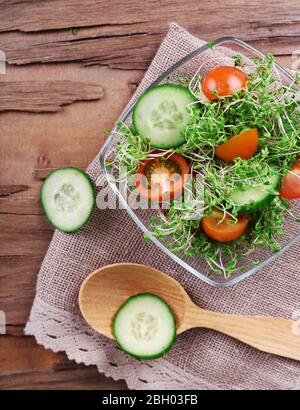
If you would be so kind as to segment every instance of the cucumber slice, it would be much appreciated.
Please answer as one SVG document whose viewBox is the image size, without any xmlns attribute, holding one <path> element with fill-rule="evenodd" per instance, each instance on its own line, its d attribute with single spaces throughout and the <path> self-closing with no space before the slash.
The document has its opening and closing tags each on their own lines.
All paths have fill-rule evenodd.
<svg viewBox="0 0 300 410">
<path fill-rule="evenodd" d="M 171 84 L 164 84 L 148 89 L 138 100 L 133 111 L 133 124 L 139 135 L 149 142 L 152 147 L 167 149 L 178 146 L 184 143 L 185 139 L 184 132 L 190 120 L 190 116 L 187 109 L 188 105 L 196 100 L 188 88 L 179 85 Z"/>
<path fill-rule="evenodd" d="M 269 182 L 259 187 L 252 187 L 245 190 L 241 189 L 236 189 L 232 191 L 228 198 L 229 201 L 234 205 L 240 207 L 242 212 L 251 212 L 255 211 L 265 205 L 269 203 L 275 195 L 274 192 L 278 190 L 280 186 L 281 182 L 281 175 L 275 175 L 271 177 Z"/>
<path fill-rule="evenodd" d="M 93 209 L 95 200 L 93 186 L 89 176 L 79 169 L 70 167 L 71 168 L 61 168 L 54 171 L 48 175 L 41 188 L 40 194 L 41 204 L 50 223 L 56 228 L 64 232 L 74 232 L 80 229 L 88 220 Z"/>
<path fill-rule="evenodd" d="M 166 353 L 172 346 L 176 337 L 176 323 L 175 318 L 168 304 L 157 295 L 149 293 L 143 293 L 131 297 L 120 307 L 114 319 L 113 326 L 113 330 L 115 338 L 119 347 L 130 355 L 139 359 L 152 359 L 160 357 Z"/>
</svg>

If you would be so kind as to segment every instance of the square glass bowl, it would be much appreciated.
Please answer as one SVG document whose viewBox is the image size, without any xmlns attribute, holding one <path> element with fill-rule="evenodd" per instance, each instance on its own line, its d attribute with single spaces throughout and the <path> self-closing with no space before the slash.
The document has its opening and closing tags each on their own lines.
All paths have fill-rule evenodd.
<svg viewBox="0 0 300 410">
<path fill-rule="evenodd" d="M 122 142 L 124 138 L 115 127 L 106 141 L 100 153 L 100 162 L 102 171 L 108 183 L 119 199 L 121 206 L 125 208 L 134 221 L 145 234 L 163 251 L 173 260 L 206 283 L 215 287 L 222 288 L 234 285 L 253 274 L 282 255 L 285 251 L 300 239 L 300 223 L 297 223 L 293 217 L 286 213 L 285 219 L 284 236 L 278 240 L 282 247 L 280 251 L 274 254 L 264 247 L 246 254 L 241 262 L 243 268 L 229 277 L 214 273 L 202 257 L 188 257 L 182 254 L 175 254 L 163 243 L 152 235 L 149 218 L 157 211 L 150 210 L 134 209 L 128 201 L 126 193 L 117 186 L 112 172 L 105 166 L 107 159 L 112 158 L 117 143 Z M 180 83 L 180 77 L 188 78 L 190 82 L 190 90 L 195 91 L 199 85 L 198 74 L 202 77 L 213 68 L 222 65 L 235 65 L 237 55 L 241 55 L 243 59 L 243 67 L 246 72 L 251 72 L 256 68 L 252 57 L 266 58 L 266 56 L 241 40 L 229 37 L 217 39 L 213 44 L 207 44 L 197 49 L 189 54 L 167 70 L 149 86 L 167 83 Z M 298 89 L 290 72 L 274 62 L 274 75 L 284 84 Z M 132 112 L 135 102 L 120 116 L 120 121 L 130 126 Z M 300 201 L 291 201 L 291 209 L 295 214 L 300 215 Z M 260 265 L 254 266 L 252 262 L 260 260 Z"/>
</svg>

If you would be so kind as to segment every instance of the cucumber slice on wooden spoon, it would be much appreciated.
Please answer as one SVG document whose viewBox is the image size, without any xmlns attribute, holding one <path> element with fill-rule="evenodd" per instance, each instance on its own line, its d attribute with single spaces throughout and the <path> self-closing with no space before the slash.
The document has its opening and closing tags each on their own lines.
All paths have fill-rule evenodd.
<svg viewBox="0 0 300 410">
<path fill-rule="evenodd" d="M 140 359 L 153 359 L 163 356 L 172 346 L 176 337 L 176 323 L 175 318 L 171 309 L 167 303 L 157 295 L 150 293 L 142 293 L 130 297 L 121 307 L 118 311 L 114 319 L 113 328 L 115 338 L 120 348 L 130 355 Z"/>
<path fill-rule="evenodd" d="M 176 330 L 178 334 L 195 327 L 202 327 L 219 331 L 262 351 L 294 359 L 300 361 L 300 335 L 293 331 L 293 321 L 275 317 L 241 316 L 216 312 L 205 310 L 195 305 L 182 287 L 175 279 L 152 267 L 129 263 L 121 263 L 103 267 L 86 278 L 81 287 L 79 294 L 79 304 L 81 312 L 89 325 L 97 331 L 110 338 L 114 339 L 116 335 L 121 346 L 137 356 L 145 358 L 163 352 L 163 346 L 171 346 L 174 328 L 174 323 L 168 309 L 160 298 L 170 306 L 176 319 Z M 136 327 L 136 315 L 143 313 L 149 314 L 149 321 L 153 322 L 152 316 L 159 319 L 165 325 L 165 329 L 156 322 L 157 338 L 148 332 L 152 328 L 148 323 L 141 335 L 152 340 L 153 344 L 149 343 L 146 351 L 137 346 L 136 342 L 132 343 L 132 336 L 130 328 Z M 145 292 L 160 296 L 157 298 L 142 296 L 133 296 Z M 146 324 L 147 319 L 143 317 L 142 323 Z M 118 328 L 114 335 L 114 327 Z M 191 338 L 197 336 L 196 332 Z"/>
</svg>

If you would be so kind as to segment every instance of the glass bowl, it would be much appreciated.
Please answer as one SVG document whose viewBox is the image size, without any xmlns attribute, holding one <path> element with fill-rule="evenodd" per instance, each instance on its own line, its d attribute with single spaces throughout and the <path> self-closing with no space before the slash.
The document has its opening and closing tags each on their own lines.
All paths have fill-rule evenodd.
<svg viewBox="0 0 300 410">
<path fill-rule="evenodd" d="M 225 288 L 236 284 L 247 278 L 279 257 L 289 248 L 300 239 L 300 223 L 296 222 L 288 213 L 285 218 L 284 237 L 277 239 L 281 246 L 281 250 L 275 254 L 263 247 L 256 250 L 245 256 L 242 262 L 243 268 L 229 277 L 213 272 L 202 257 L 188 257 L 182 254 L 175 254 L 162 242 L 152 235 L 149 218 L 155 211 L 151 210 L 135 209 L 131 206 L 125 193 L 118 186 L 112 173 L 105 165 L 107 160 L 113 156 L 116 144 L 124 139 L 115 126 L 100 152 L 100 162 L 102 171 L 108 183 L 119 199 L 120 205 L 125 208 L 133 220 L 138 226 L 154 244 L 168 255 L 173 260 L 207 284 L 219 288 Z M 252 57 L 266 58 L 265 55 L 239 39 L 228 37 L 223 37 L 214 42 L 205 44 L 189 54 L 167 70 L 153 82 L 150 86 L 156 85 L 167 82 L 178 83 L 182 77 L 188 78 L 190 88 L 193 92 L 197 89 L 198 73 L 203 77 L 209 70 L 220 65 L 234 65 L 238 54 L 243 56 L 244 71 L 252 71 L 255 67 Z M 281 67 L 278 63 L 274 63 L 274 73 L 285 85 L 291 85 L 294 80 L 289 71 Z M 119 120 L 126 124 L 131 125 L 131 115 L 135 103 L 132 103 L 123 113 Z M 291 209 L 300 215 L 300 201 L 291 201 Z M 253 261 L 260 260 L 259 265 L 253 266 Z"/>
</svg>

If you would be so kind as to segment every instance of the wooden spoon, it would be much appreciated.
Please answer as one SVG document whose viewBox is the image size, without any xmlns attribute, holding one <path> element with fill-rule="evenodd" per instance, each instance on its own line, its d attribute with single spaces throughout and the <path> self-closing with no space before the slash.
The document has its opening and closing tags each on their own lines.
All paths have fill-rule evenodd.
<svg viewBox="0 0 300 410">
<path fill-rule="evenodd" d="M 110 338 L 114 338 L 112 331 L 112 324 L 114 316 L 121 305 L 132 295 L 148 292 L 156 294 L 163 298 L 171 307 L 175 315 L 177 323 L 177 335 L 191 328 L 198 327 L 213 329 L 235 338 L 262 351 L 294 359 L 300 360 L 300 332 L 293 331 L 293 322 L 280 318 L 248 316 L 239 316 L 208 311 L 197 307 L 191 300 L 183 288 L 176 280 L 162 272 L 151 267 L 137 264 L 123 263 L 103 267 L 90 275 L 82 284 L 79 295 L 79 303 L 81 311 L 88 324 L 98 332 Z"/>
</svg>

